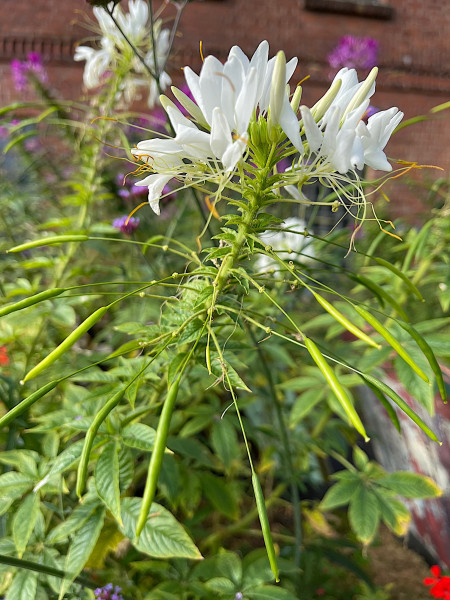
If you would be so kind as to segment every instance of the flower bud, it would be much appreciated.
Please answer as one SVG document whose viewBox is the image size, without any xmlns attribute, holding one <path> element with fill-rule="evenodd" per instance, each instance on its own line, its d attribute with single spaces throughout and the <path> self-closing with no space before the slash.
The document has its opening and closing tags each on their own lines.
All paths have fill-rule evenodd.
<svg viewBox="0 0 450 600">
<path fill-rule="evenodd" d="M 296 88 L 291 101 L 291 106 L 295 114 L 298 111 L 301 99 L 302 93 L 302 88 L 299 84 Z"/>
<path fill-rule="evenodd" d="M 286 93 L 286 58 L 283 51 L 279 51 L 276 57 L 275 64 L 272 76 L 270 93 L 269 110 L 268 127 L 269 137 L 273 142 L 276 137 L 276 133 L 275 129 L 278 125 L 280 116 L 282 111 Z"/>
<path fill-rule="evenodd" d="M 332 85 L 322 98 L 312 107 L 311 112 L 313 115 L 316 122 L 318 122 L 324 115 L 336 97 L 342 84 L 342 79 L 337 79 Z"/>
<path fill-rule="evenodd" d="M 353 97 L 350 102 L 343 114 L 343 118 L 353 110 L 359 107 L 362 103 L 367 97 L 370 92 L 371 87 L 374 83 L 378 73 L 378 68 L 374 67 L 371 71 L 366 79 L 362 84 L 357 92 Z"/>
</svg>

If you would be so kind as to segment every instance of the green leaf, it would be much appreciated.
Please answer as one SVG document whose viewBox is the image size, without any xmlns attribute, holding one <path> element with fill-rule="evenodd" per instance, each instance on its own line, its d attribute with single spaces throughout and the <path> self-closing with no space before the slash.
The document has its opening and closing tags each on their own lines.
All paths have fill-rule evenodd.
<svg viewBox="0 0 450 600">
<path fill-rule="evenodd" d="M 415 473 L 398 471 L 400 472 L 391 473 L 377 480 L 378 485 L 385 487 L 399 495 L 409 498 L 433 498 L 441 496 L 443 492 L 431 478 L 421 475 Z"/>
<path fill-rule="evenodd" d="M 205 582 L 205 586 L 209 589 L 222 595 L 222 594 L 233 593 L 235 589 L 235 586 L 232 581 L 224 577 L 214 577 Z"/>
<path fill-rule="evenodd" d="M 35 572 L 23 570 L 16 574 L 12 582 L 5 597 L 5 600 L 36 600 L 37 580 L 38 576 Z"/>
<path fill-rule="evenodd" d="M 410 514 L 406 507 L 399 501 L 391 496 L 389 492 L 378 487 L 375 493 L 376 494 L 380 510 L 380 515 L 385 524 L 398 536 L 403 536 L 407 532 L 410 520 Z"/>
<path fill-rule="evenodd" d="M 147 521 L 141 534 L 134 544 L 137 549 L 151 556 L 162 558 L 178 558 L 201 559 L 201 554 L 182 526 L 168 510 L 156 503 L 152 503 Z M 123 533 L 131 540 L 135 539 L 136 524 L 140 511 L 142 502 L 142 498 L 127 497 L 122 500 L 121 512 L 123 520 Z"/>
<path fill-rule="evenodd" d="M 355 446 L 353 450 L 353 459 L 354 463 L 358 470 L 362 471 L 366 471 L 365 470 L 369 462 L 369 460 L 367 454 L 357 446 Z"/>
<path fill-rule="evenodd" d="M 67 519 L 62 522 L 49 532 L 46 540 L 48 544 L 55 544 L 65 541 L 72 534 L 78 531 L 90 518 L 95 511 L 101 507 L 99 500 L 96 498 L 92 498 L 81 503 L 72 511 Z"/>
<path fill-rule="evenodd" d="M 224 418 L 217 421 L 213 422 L 211 434 L 211 443 L 215 453 L 222 462 L 227 470 L 229 470 L 233 461 L 239 458 L 239 448 L 236 430 L 229 419 Z"/>
<path fill-rule="evenodd" d="M 295 401 L 290 414 L 289 423 L 290 427 L 295 427 L 305 416 L 309 414 L 316 404 L 318 404 L 325 394 L 323 389 L 314 389 L 309 389 L 300 395 Z"/>
<path fill-rule="evenodd" d="M 115 518 L 121 524 L 120 503 L 119 472 L 118 444 L 115 442 L 109 442 L 104 447 L 96 465 L 95 472 L 95 484 L 98 495 Z"/>
<path fill-rule="evenodd" d="M 134 461 L 133 456 L 130 450 L 124 446 L 122 446 L 119 451 L 118 457 L 119 463 L 119 482 L 120 490 L 123 494 L 132 483 L 134 475 Z"/>
<path fill-rule="evenodd" d="M 361 487 L 361 483 L 358 476 L 358 479 L 355 478 L 349 481 L 345 480 L 340 481 L 332 486 L 326 493 L 320 504 L 320 509 L 324 511 L 331 510 L 349 503 L 352 497 L 358 493 Z"/>
<path fill-rule="evenodd" d="M 65 563 L 65 572 L 70 575 L 70 579 L 65 579 L 62 583 L 60 593 L 61 598 L 69 587 L 71 583 L 81 571 L 87 562 L 91 553 L 95 546 L 104 523 L 105 511 L 104 507 L 98 507 L 78 531 L 74 537 L 69 547 Z"/>
<path fill-rule="evenodd" d="M 282 588 L 271 585 L 265 585 L 245 590 L 245 597 L 247 597 L 251 600 L 296 600 L 299 598 L 297 596 L 293 596 L 290 592 Z"/>
<path fill-rule="evenodd" d="M 49 472 L 46 477 L 47 479 L 56 474 L 63 472 L 72 466 L 77 463 L 81 455 L 84 443 L 83 439 L 72 444 L 57 456 L 51 467 Z"/>
<path fill-rule="evenodd" d="M 225 482 L 223 478 L 220 478 L 210 473 L 200 473 L 201 481 L 205 496 L 218 511 L 231 519 L 236 519 L 238 515 L 238 508 L 236 499 L 230 491 L 229 487 Z"/>
<path fill-rule="evenodd" d="M 0 498 L 13 499 L 20 497 L 31 488 L 34 482 L 30 477 L 13 471 L 0 475 Z"/>
<path fill-rule="evenodd" d="M 196 579 L 207 580 L 213 574 L 221 579 L 223 578 L 233 583 L 234 586 L 238 586 L 241 584 L 242 574 L 242 564 L 240 559 L 235 553 L 225 551 L 203 561 L 196 566 L 193 575 Z"/>
<path fill-rule="evenodd" d="M 378 527 L 380 514 L 377 498 L 374 493 L 370 491 L 367 487 L 362 485 L 357 492 L 352 498 L 348 515 L 350 524 L 352 529 L 360 540 L 365 544 L 369 544 L 375 535 Z"/>
<path fill-rule="evenodd" d="M 142 450 L 149 451 L 153 450 L 156 433 L 154 429 L 142 423 L 131 423 L 122 430 L 122 437 L 123 443 L 130 447 Z"/>
<path fill-rule="evenodd" d="M 28 495 L 15 514 L 12 525 L 12 531 L 13 537 L 17 551 L 18 557 L 21 558 L 26 548 L 34 528 L 40 512 L 40 501 L 39 494 L 35 493 L 32 493 Z"/>
</svg>

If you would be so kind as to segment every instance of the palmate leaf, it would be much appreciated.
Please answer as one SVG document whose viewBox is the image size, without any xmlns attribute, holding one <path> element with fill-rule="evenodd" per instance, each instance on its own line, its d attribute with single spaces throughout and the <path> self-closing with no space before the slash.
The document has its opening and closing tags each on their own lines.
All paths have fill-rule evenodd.
<svg viewBox="0 0 450 600">
<path fill-rule="evenodd" d="M 401 536 L 406 535 L 411 517 L 411 516 L 407 508 L 401 502 L 384 491 L 380 487 L 374 491 L 378 501 L 380 512 L 380 516 L 383 521 L 396 535 Z"/>
<path fill-rule="evenodd" d="M 399 471 L 400 472 L 390 473 L 377 480 L 378 485 L 386 488 L 395 493 L 408 498 L 433 498 L 441 496 L 443 492 L 435 483 L 432 479 L 415 473 Z"/>
<path fill-rule="evenodd" d="M 342 480 L 332 486 L 326 493 L 320 505 L 321 510 L 331 510 L 345 505 L 349 503 L 353 496 L 360 492 L 361 482 L 359 475 L 355 475 L 353 479 L 349 480 Z"/>
<path fill-rule="evenodd" d="M 121 511 L 123 522 L 123 532 L 134 544 L 137 549 L 151 556 L 159 558 L 176 558 L 201 559 L 202 555 L 182 526 L 168 510 L 156 503 L 152 504 L 147 521 L 139 538 L 135 540 L 136 525 L 142 504 L 142 498 L 129 497 L 122 500 Z"/>
<path fill-rule="evenodd" d="M 365 485 L 361 485 L 356 494 L 352 497 L 348 514 L 351 527 L 354 532 L 361 541 L 365 544 L 369 544 L 375 535 L 378 527 L 380 515 L 380 511 L 377 498 L 373 492 Z"/>
</svg>

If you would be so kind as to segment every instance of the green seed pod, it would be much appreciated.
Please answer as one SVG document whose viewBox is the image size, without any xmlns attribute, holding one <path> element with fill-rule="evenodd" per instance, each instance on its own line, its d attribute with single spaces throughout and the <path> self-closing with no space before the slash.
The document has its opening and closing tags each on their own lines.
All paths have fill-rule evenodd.
<svg viewBox="0 0 450 600">
<path fill-rule="evenodd" d="M 371 375 L 364 374 L 362 378 L 371 383 L 395 402 L 404 413 L 423 430 L 425 434 L 440 445 L 442 445 L 442 442 L 438 440 L 435 434 L 398 394 L 388 386 Z"/>
<path fill-rule="evenodd" d="M 50 299 L 59 295 L 65 291 L 65 288 L 55 288 L 34 295 L 17 302 L 4 307 L 0 308 L 0 317 L 4 316 L 11 313 L 33 305 L 48 299 Z"/>
<path fill-rule="evenodd" d="M 139 537 L 146 523 L 155 494 L 164 455 L 172 415 L 178 393 L 180 376 L 172 384 L 168 391 L 166 399 L 163 406 L 155 438 L 154 446 L 149 465 L 146 483 L 141 508 L 136 527 L 136 536 Z"/>
<path fill-rule="evenodd" d="M 81 497 L 84 490 L 86 481 L 89 461 L 92 448 L 95 437 L 100 426 L 113 409 L 121 400 L 128 386 L 126 386 L 110 398 L 103 407 L 96 415 L 92 423 L 87 432 L 78 468 L 76 491 L 78 497 Z"/>
<path fill-rule="evenodd" d="M 279 583 L 279 570 L 277 562 L 275 549 L 272 538 L 270 528 L 264 497 L 256 472 L 252 470 L 252 481 L 256 502 L 259 517 L 262 531 L 271 569 L 275 577 L 275 581 Z"/>
<path fill-rule="evenodd" d="M 108 306 L 99 308 L 77 327 L 64 341 L 39 363 L 27 373 L 22 382 L 23 383 L 33 378 L 52 364 L 61 356 L 79 339 L 109 310 L 109 304 Z"/>
<path fill-rule="evenodd" d="M 9 253 L 13 253 L 37 247 L 57 244 L 69 242 L 81 242 L 86 241 L 90 238 L 86 235 L 62 235 L 60 236 L 51 236 L 35 240 L 16 246 L 12 248 L 7 251 Z"/>
<path fill-rule="evenodd" d="M 374 260 L 379 264 L 387 268 L 404 282 L 408 288 L 419 300 L 423 302 L 425 301 L 423 297 L 418 289 L 414 284 L 403 272 L 393 265 L 387 261 L 381 258 L 373 257 Z"/>
<path fill-rule="evenodd" d="M 378 344 L 371 338 L 354 325 L 341 313 L 332 305 L 326 300 L 315 292 L 312 293 L 316 299 L 325 309 L 325 310 L 354 335 L 364 341 L 368 344 L 378 349 L 382 347 Z"/>
<path fill-rule="evenodd" d="M 431 348 L 424 338 L 410 325 L 401 321 L 397 321 L 400 326 L 413 338 L 422 351 L 428 362 L 435 376 L 438 387 L 442 399 L 445 403 L 447 399 L 447 393 L 441 369 Z"/>
<path fill-rule="evenodd" d="M 313 359 L 325 377 L 327 381 L 356 430 L 363 436 L 366 442 L 369 440 L 364 427 L 347 393 L 340 383 L 318 348 L 314 342 L 310 339 L 304 337 L 304 341 L 307 349 Z"/>
<path fill-rule="evenodd" d="M 63 379 L 59 379 L 48 383 L 27 397 L 14 407 L 10 411 L 0 418 L 0 428 L 9 425 L 15 418 L 19 416 L 30 407 L 39 399 L 44 396 L 58 385 Z"/>
<path fill-rule="evenodd" d="M 401 345 L 392 335 L 377 319 L 361 306 L 354 306 L 355 310 L 380 334 L 397 353 L 426 383 L 430 383 L 428 377 L 403 348 Z"/>
</svg>

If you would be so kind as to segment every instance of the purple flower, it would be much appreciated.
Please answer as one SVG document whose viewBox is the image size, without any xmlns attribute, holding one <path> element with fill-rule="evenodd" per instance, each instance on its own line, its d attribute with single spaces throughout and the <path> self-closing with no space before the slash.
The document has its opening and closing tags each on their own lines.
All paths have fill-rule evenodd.
<svg viewBox="0 0 450 600">
<path fill-rule="evenodd" d="M 356 37 L 349 35 L 341 38 L 338 44 L 332 52 L 328 56 L 329 65 L 333 68 L 339 69 L 343 67 L 369 69 L 375 66 L 377 62 L 379 44 L 375 39 L 368 37 Z"/>
<path fill-rule="evenodd" d="M 107 583 L 104 587 L 95 589 L 94 592 L 96 600 L 124 600 L 121 593 L 121 589 L 118 585 L 114 587 L 112 583 Z"/>
<path fill-rule="evenodd" d="M 235 599 L 233 600 L 242 600 L 243 598 L 243 594 L 241 592 L 237 592 L 235 596 Z"/>
<path fill-rule="evenodd" d="M 35 77 L 42 83 L 46 83 L 48 79 L 47 73 L 42 63 L 42 59 L 40 54 L 33 52 L 28 54 L 26 62 L 15 59 L 11 62 L 11 68 L 14 84 L 16 91 L 23 92 L 27 90 L 29 85 L 29 75 L 31 74 Z"/>
<path fill-rule="evenodd" d="M 133 233 L 137 228 L 139 224 L 139 218 L 135 217 L 123 216 L 113 221 L 113 227 L 114 227 L 123 233 L 129 235 Z"/>
</svg>

